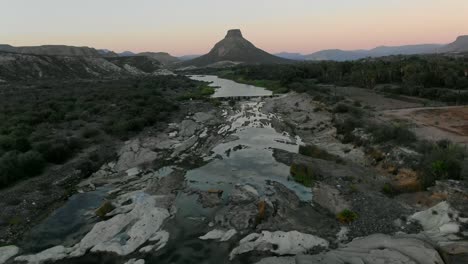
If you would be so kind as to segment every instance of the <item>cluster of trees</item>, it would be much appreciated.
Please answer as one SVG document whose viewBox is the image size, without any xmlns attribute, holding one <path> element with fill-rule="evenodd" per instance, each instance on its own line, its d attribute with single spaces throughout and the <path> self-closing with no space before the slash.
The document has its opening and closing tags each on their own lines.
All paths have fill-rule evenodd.
<svg viewBox="0 0 468 264">
<path fill-rule="evenodd" d="M 115 139 L 124 139 L 148 126 L 165 121 L 171 112 L 178 109 L 178 100 L 188 94 L 208 93 L 205 87 L 205 83 L 197 82 L 181 76 L 162 76 L 140 79 L 130 79 L 107 81 L 78 81 L 72 82 L 44 81 L 39 84 L 35 83 L 31 84 L 24 83 L 0 86 L 0 188 L 8 185 L 23 178 L 31 177 L 40 174 L 48 164 L 62 164 L 88 145 L 96 144 Z"/>
<path fill-rule="evenodd" d="M 310 83 L 311 79 L 317 83 L 332 84 L 343 86 L 354 86 L 372 89 L 380 86 L 387 92 L 416 96 L 447 101 L 462 100 L 468 102 L 468 57 L 455 58 L 439 55 L 419 56 L 395 56 L 380 58 L 365 59 L 356 61 L 336 62 L 329 61 L 300 63 L 288 65 L 245 65 L 232 68 L 233 69 L 216 72 L 223 77 L 246 82 L 254 80 L 272 81 L 276 82 L 273 86 L 281 86 L 285 90 L 298 90 L 303 91 L 314 87 Z"/>
</svg>

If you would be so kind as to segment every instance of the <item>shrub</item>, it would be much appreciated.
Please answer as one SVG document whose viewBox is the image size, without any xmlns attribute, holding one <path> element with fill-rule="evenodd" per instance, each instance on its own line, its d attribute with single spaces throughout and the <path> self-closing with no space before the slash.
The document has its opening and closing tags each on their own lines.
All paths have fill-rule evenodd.
<svg viewBox="0 0 468 264">
<path fill-rule="evenodd" d="M 344 224 L 348 224 L 354 221 L 358 218 L 358 215 L 354 212 L 348 209 L 344 209 L 344 210 L 339 213 L 338 212 L 337 218 L 340 222 Z"/>
<path fill-rule="evenodd" d="M 42 171 L 45 166 L 45 162 L 41 154 L 35 151 L 29 151 L 25 153 L 21 153 L 17 151 L 10 151 L 3 155 L 0 159 L 0 187 L 6 186 L 18 180 L 28 177 L 34 176 L 42 172 Z"/>
<path fill-rule="evenodd" d="M 421 171 L 421 179 L 424 187 L 429 187 L 435 184 L 435 181 L 449 179 L 459 180 L 463 177 L 461 173 L 463 166 L 463 162 L 466 155 L 465 150 L 459 145 L 451 143 L 448 141 L 440 141 L 435 144 L 427 144 L 421 148 L 424 150 L 420 165 Z"/>
<path fill-rule="evenodd" d="M 373 123 L 366 126 L 366 131 L 372 134 L 374 143 L 380 143 L 393 142 L 399 144 L 406 145 L 410 145 L 417 140 L 415 134 L 406 127 L 402 125 L 386 124 L 381 124 Z"/>
<path fill-rule="evenodd" d="M 290 168 L 290 173 L 294 180 L 299 183 L 307 187 L 312 187 L 314 179 L 315 179 L 313 171 L 308 166 L 301 164 L 295 164 L 293 163 Z"/>
<path fill-rule="evenodd" d="M 24 177 L 29 177 L 34 176 L 40 174 L 43 170 L 45 166 L 45 161 L 43 157 L 39 152 L 35 151 L 29 151 L 27 152 L 19 155 L 18 158 L 18 164 L 24 173 Z"/>
<path fill-rule="evenodd" d="M 324 150 L 314 145 L 307 145 L 303 146 L 299 146 L 299 153 L 303 155 L 319 159 L 340 162 L 342 161 L 341 158 L 335 155 L 331 154 Z"/>
<path fill-rule="evenodd" d="M 96 136 L 100 134 L 100 131 L 98 129 L 90 127 L 86 127 L 81 133 L 81 136 L 84 138 L 91 138 Z"/>
<path fill-rule="evenodd" d="M 383 186 L 381 192 L 390 197 L 392 197 L 398 194 L 398 191 L 389 183 L 385 183 Z"/>
<path fill-rule="evenodd" d="M 57 164 L 61 164 L 71 157 L 74 152 L 74 150 L 78 148 L 74 140 L 60 139 L 52 140 L 48 141 L 40 142 L 35 145 L 34 149 L 42 154 L 45 159 L 49 162 Z"/>
<path fill-rule="evenodd" d="M 115 209 L 115 207 L 111 202 L 107 201 L 105 201 L 95 212 L 96 216 L 100 217 L 101 218 L 105 218 L 106 214 L 110 212 Z"/>
</svg>

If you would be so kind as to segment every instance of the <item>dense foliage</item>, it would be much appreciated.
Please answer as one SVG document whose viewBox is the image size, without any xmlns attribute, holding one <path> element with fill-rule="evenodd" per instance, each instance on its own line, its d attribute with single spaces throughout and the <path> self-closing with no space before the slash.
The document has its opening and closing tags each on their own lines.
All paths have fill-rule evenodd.
<svg viewBox="0 0 468 264">
<path fill-rule="evenodd" d="M 124 138 L 147 127 L 166 120 L 170 113 L 178 108 L 177 101 L 186 98 L 188 93 L 194 97 L 199 97 L 210 93 L 205 83 L 193 81 L 185 77 L 175 76 L 162 76 L 140 79 L 129 79 L 110 81 L 45 82 L 38 84 L 30 85 L 26 83 L 6 85 L 0 87 L 0 187 L 8 185 L 18 180 L 39 174 L 49 164 L 62 164 L 89 145 L 96 144 L 114 138 Z"/>
<path fill-rule="evenodd" d="M 356 61 L 336 62 L 329 61 L 301 63 L 286 65 L 244 65 L 235 67 L 228 70 L 221 70 L 211 69 L 212 73 L 216 73 L 222 77 L 232 79 L 237 81 L 266 87 L 276 92 L 284 92 L 291 90 L 302 92 L 317 88 L 314 84 L 318 83 L 325 84 L 334 84 L 342 86 L 354 86 L 372 89 L 378 89 L 390 93 L 410 95 L 449 102 L 468 102 L 468 57 L 455 58 L 439 55 L 427 55 L 425 56 L 395 56 L 382 58 L 366 59 Z"/>
</svg>

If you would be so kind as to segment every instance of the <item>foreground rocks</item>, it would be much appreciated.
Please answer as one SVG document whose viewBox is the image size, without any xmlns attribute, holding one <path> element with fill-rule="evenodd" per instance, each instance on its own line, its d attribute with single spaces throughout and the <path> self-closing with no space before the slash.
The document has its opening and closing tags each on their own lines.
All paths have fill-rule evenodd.
<svg viewBox="0 0 468 264">
<path fill-rule="evenodd" d="M 0 247 L 0 264 L 2 264 L 6 262 L 6 261 L 19 253 L 19 248 L 15 246 L 11 245 L 13 246 L 8 246 Z"/>
<path fill-rule="evenodd" d="M 437 251 L 429 244 L 419 239 L 385 235 L 380 234 L 377 234 L 366 237 L 356 239 L 342 247 L 338 249 L 312 256 L 304 255 L 296 257 L 296 264 L 359 264 L 363 263 L 402 264 L 440 264 L 444 262 Z"/>
<path fill-rule="evenodd" d="M 327 248 L 329 244 L 327 241 L 319 237 L 294 231 L 287 232 L 277 231 L 274 232 L 264 231 L 261 234 L 254 233 L 245 237 L 239 242 L 239 246 L 233 249 L 230 254 L 230 258 L 232 259 L 237 255 L 252 251 L 269 251 L 275 254 L 282 255 L 294 255 L 306 252 L 315 248 Z"/>
</svg>

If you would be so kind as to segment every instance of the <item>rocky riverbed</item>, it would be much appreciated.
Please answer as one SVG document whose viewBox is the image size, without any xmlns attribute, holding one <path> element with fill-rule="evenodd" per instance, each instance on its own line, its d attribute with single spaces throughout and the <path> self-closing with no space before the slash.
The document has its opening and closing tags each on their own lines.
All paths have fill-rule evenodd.
<svg viewBox="0 0 468 264">
<path fill-rule="evenodd" d="M 413 205 L 383 195 L 378 188 L 384 180 L 384 175 L 371 166 L 362 149 L 339 141 L 331 121 L 333 117 L 326 107 L 306 95 L 292 93 L 278 98 L 245 100 L 234 105 L 224 104 L 213 110 L 190 112 L 180 120 L 155 133 L 145 134 L 124 143 L 114 160 L 105 164 L 90 177 L 78 184 L 79 192 L 39 225 L 33 228 L 29 237 L 15 246 L 0 247 L 0 263 L 251 263 L 463 263 L 467 253 L 466 241 L 468 220 L 459 207 L 455 208 L 447 201 L 418 212 Z M 316 144 L 344 161 L 340 162 L 312 158 L 298 154 L 299 144 Z M 314 171 L 315 185 L 307 187 L 289 177 L 292 163 Z M 359 218 L 349 224 L 338 220 L 336 215 L 346 209 L 356 212 Z M 443 189 L 464 197 L 466 189 L 459 188 L 455 191 L 449 186 Z M 43 239 L 41 245 L 34 247 L 30 246 L 34 237 Z"/>
</svg>

